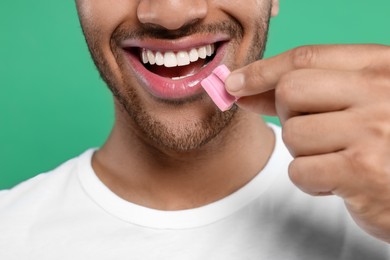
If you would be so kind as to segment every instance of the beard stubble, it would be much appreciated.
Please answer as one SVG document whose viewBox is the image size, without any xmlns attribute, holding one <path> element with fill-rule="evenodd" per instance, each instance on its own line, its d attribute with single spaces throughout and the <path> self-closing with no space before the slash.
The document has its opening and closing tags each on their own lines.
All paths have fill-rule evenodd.
<svg viewBox="0 0 390 260">
<path fill-rule="evenodd" d="M 156 26 L 145 26 L 136 30 L 125 24 L 121 25 L 114 31 L 110 40 L 110 47 L 120 72 L 120 77 L 116 76 L 103 51 L 101 35 L 99 28 L 93 25 L 83 23 L 81 16 L 80 18 L 83 30 L 91 56 L 102 78 L 109 87 L 115 98 L 122 107 L 117 110 L 126 112 L 130 121 L 129 124 L 144 136 L 149 143 L 157 147 L 177 152 L 185 152 L 200 148 L 212 140 L 232 123 L 238 110 L 236 105 L 226 112 L 222 112 L 216 109 L 209 113 L 200 121 L 183 120 L 187 123 L 173 125 L 163 121 L 146 110 L 134 84 L 134 78 L 128 71 L 123 51 L 119 46 L 122 41 L 129 38 L 140 39 L 149 38 L 174 39 L 197 33 L 226 33 L 231 36 L 232 42 L 237 50 L 244 34 L 243 28 L 235 21 L 225 21 L 209 25 L 191 24 L 176 31 L 172 32 Z M 270 14 L 270 10 L 266 19 L 259 19 L 254 21 L 259 29 L 253 36 L 244 64 L 232 64 L 231 68 L 237 68 L 261 58 L 265 50 Z M 169 102 L 154 100 L 157 102 L 164 103 L 168 106 L 174 106 L 176 110 L 192 102 L 198 102 L 205 98 L 204 95 L 185 102 Z"/>
</svg>

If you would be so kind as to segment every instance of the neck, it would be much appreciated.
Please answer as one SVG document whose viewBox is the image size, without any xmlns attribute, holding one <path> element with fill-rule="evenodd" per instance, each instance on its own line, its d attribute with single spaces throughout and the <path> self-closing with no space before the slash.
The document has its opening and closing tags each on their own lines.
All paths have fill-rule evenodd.
<svg viewBox="0 0 390 260">
<path fill-rule="evenodd" d="M 98 177 L 115 193 L 122 198 L 131 202 L 151 208 L 163 210 L 176 210 L 193 208 L 202 206 L 223 198 L 241 188 L 259 173 L 266 164 L 272 152 L 275 140 L 272 130 L 267 127 L 260 116 L 239 111 L 234 122 L 217 137 L 199 149 L 183 152 L 174 152 L 160 149 L 144 142 L 133 133 L 129 134 L 116 124 L 109 138 L 103 147 L 96 152 L 92 160 L 92 165 Z"/>
</svg>

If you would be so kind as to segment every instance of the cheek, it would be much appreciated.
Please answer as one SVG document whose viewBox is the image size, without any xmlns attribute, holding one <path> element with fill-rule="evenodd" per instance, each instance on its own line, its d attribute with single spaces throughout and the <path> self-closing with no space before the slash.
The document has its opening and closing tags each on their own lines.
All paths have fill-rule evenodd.
<svg viewBox="0 0 390 260">
<path fill-rule="evenodd" d="M 77 4 L 79 15 L 88 44 L 96 62 L 100 64 L 100 69 L 106 71 L 106 74 L 110 74 L 115 81 L 120 81 L 121 75 L 118 65 L 118 61 L 115 56 L 111 45 L 111 41 L 113 33 L 118 27 L 124 23 L 129 23 L 133 24 L 137 23 L 136 8 L 137 10 L 138 1 L 120 0 L 79 0 Z"/>
<path fill-rule="evenodd" d="M 220 9 L 236 19 L 243 27 L 245 31 L 250 30 L 255 30 L 254 26 L 256 25 L 255 20 L 263 19 L 269 16 L 270 9 L 271 5 L 271 0 L 246 0 L 242 1 L 222 0 L 215 0 L 211 2 Z"/>
<path fill-rule="evenodd" d="M 235 50 L 236 66 L 239 67 L 248 64 L 260 58 L 264 49 L 265 44 L 269 18 L 271 10 L 271 0 L 247 0 L 243 1 L 221 0 L 215 0 L 211 2 L 214 3 L 217 8 L 236 20 L 242 27 L 243 31 L 243 36 L 236 51 Z"/>
<path fill-rule="evenodd" d="M 81 0 L 77 2 L 78 10 L 84 28 L 89 30 L 92 29 L 99 32 L 101 37 L 107 38 L 109 39 L 113 31 L 122 23 L 126 21 L 136 20 L 136 12 L 138 1 L 118 0 L 113 1 L 107 0 Z"/>
</svg>

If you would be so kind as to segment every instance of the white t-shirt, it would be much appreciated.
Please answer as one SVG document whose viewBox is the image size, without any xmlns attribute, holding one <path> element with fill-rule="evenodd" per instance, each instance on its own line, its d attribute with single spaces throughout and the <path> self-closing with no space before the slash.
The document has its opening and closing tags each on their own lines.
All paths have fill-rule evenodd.
<svg viewBox="0 0 390 260">
<path fill-rule="evenodd" d="M 272 126 L 277 135 L 276 148 L 266 167 L 248 184 L 228 197 L 200 208 L 178 211 L 162 211 L 146 208 L 123 200 L 108 189 L 96 176 L 91 166 L 91 156 L 95 150 L 89 150 L 48 173 L 39 175 L 9 190 L 0 192 L 0 260 L 43 260 L 80 259 L 85 260 L 132 259 L 212 259 L 225 260 L 232 259 L 301 260 L 342 259 L 365 260 L 390 259 L 389 245 L 367 235 L 357 227 L 346 212 L 342 200 L 336 197 L 313 198 L 299 191 L 290 181 L 287 174 L 287 167 L 291 159 L 281 140 L 279 127 Z"/>
</svg>

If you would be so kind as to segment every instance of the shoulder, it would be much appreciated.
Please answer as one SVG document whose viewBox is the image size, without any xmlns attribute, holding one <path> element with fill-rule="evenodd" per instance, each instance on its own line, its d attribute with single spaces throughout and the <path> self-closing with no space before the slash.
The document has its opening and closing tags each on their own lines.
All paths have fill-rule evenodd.
<svg viewBox="0 0 390 260">
<path fill-rule="evenodd" d="M 29 251 L 42 246 L 42 243 L 46 244 L 50 241 L 45 236 L 50 235 L 51 239 L 58 238 L 59 227 L 63 228 L 63 233 L 69 230 L 66 224 L 71 223 L 68 219 L 75 219 L 75 216 L 80 216 L 89 204 L 83 202 L 88 201 L 79 182 L 79 176 L 80 168 L 89 163 L 94 150 L 89 150 L 82 154 L 64 163 L 55 169 L 49 172 L 40 174 L 8 190 L 0 191 L 0 258 L 15 259 L 14 255 L 19 253 L 24 256 L 16 259 L 26 259 L 26 255 Z M 13 258 L 9 258 L 7 254 L 11 252 Z"/>
<path fill-rule="evenodd" d="M 69 160 L 59 166 L 55 169 L 46 173 L 42 173 L 34 177 L 19 184 L 11 189 L 0 191 L 0 218 L 5 215 L 21 211 L 34 211 L 44 204 L 54 200 L 68 188 L 68 185 L 77 179 L 77 169 L 80 162 L 81 158 L 92 154 L 92 150 L 89 150 L 79 156 Z"/>
</svg>

